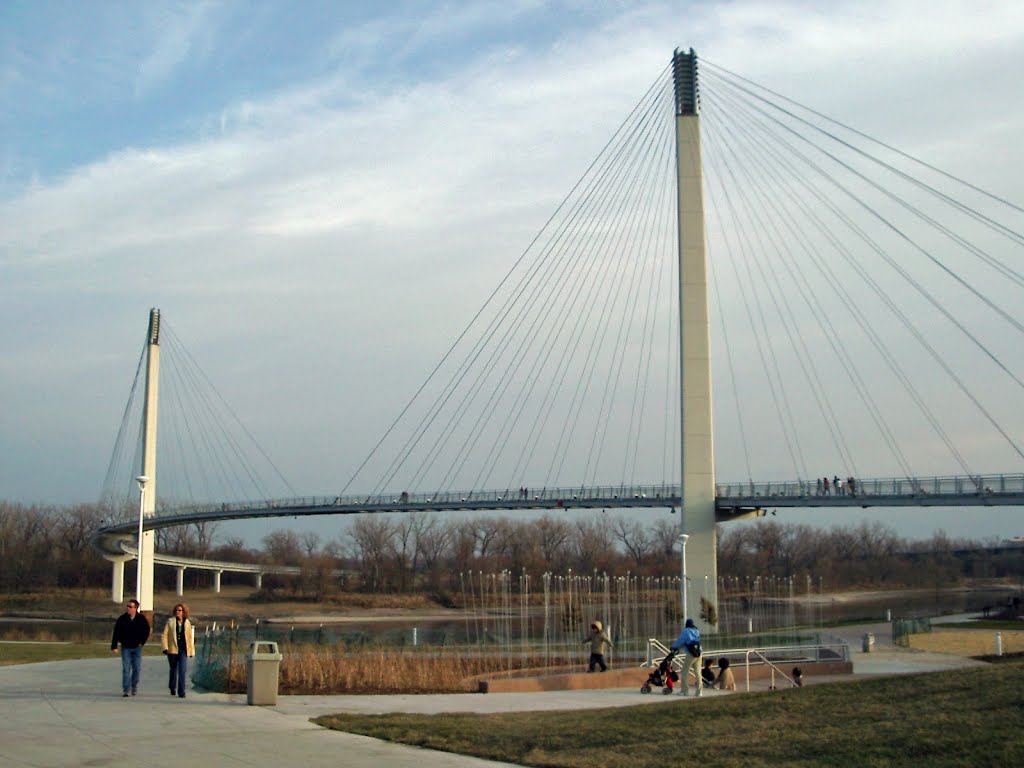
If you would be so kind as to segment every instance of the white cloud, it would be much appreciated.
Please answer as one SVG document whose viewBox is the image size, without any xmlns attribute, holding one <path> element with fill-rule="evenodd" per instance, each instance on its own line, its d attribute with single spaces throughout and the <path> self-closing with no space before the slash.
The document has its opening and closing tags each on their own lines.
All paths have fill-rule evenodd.
<svg viewBox="0 0 1024 768">
<path fill-rule="evenodd" d="M 172 77 L 177 68 L 187 61 L 202 58 L 216 33 L 220 4 L 213 2 L 195 2 L 180 6 L 153 6 L 148 9 L 148 17 L 143 23 L 139 49 L 142 54 L 134 74 L 134 91 L 137 98 L 146 94 Z"/>
</svg>

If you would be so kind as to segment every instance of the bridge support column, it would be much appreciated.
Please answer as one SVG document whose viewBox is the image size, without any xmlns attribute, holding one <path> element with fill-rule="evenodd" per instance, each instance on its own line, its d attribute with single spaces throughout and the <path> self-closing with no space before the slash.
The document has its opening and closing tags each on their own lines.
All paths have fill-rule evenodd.
<svg viewBox="0 0 1024 768">
<path fill-rule="evenodd" d="M 262 583 L 263 573 L 255 573 L 255 586 L 258 591 L 262 588 Z"/>
<path fill-rule="evenodd" d="M 183 579 L 186 568 L 183 566 L 176 567 L 176 594 L 179 598 L 183 596 Z"/>
<path fill-rule="evenodd" d="M 113 572 L 111 575 L 111 601 L 119 603 L 125 599 L 125 563 L 133 558 L 126 555 L 122 557 L 107 555 L 102 555 L 106 560 L 110 560 L 113 566 Z"/>
<path fill-rule="evenodd" d="M 118 603 L 125 599 L 125 560 L 114 560 L 114 574 L 111 580 L 111 600 Z"/>
<path fill-rule="evenodd" d="M 713 440 L 710 341 L 707 291 L 700 122 L 697 89 L 697 58 L 692 48 L 688 54 L 676 50 L 673 63 L 676 101 L 676 126 L 680 336 L 681 396 L 681 534 L 688 534 L 687 565 L 690 585 L 695 586 L 683 608 L 684 615 L 699 621 L 701 614 L 700 595 L 717 609 L 716 519 Z"/>
<path fill-rule="evenodd" d="M 214 571 L 214 593 L 221 593 L 221 579 L 222 571 Z"/>
</svg>

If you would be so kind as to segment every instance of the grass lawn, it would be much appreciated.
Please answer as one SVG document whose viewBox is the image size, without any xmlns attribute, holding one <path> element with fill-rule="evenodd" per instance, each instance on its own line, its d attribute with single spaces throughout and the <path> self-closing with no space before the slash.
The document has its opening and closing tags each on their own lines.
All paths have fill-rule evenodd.
<svg viewBox="0 0 1024 768">
<path fill-rule="evenodd" d="M 680 761 L 708 768 L 723 766 L 882 766 L 905 765 L 950 766 L 1024 766 L 1024 661 L 1014 660 L 985 668 L 818 685 L 809 687 L 668 703 L 664 705 L 561 712 L 419 715 L 330 715 L 315 720 L 319 725 L 382 739 L 527 766 L 627 768 L 660 768 Z"/>
<path fill-rule="evenodd" d="M 43 662 L 93 658 L 114 657 L 107 643 L 71 643 L 49 642 L 0 642 L 0 666 Z M 159 639 L 155 645 L 150 644 L 144 647 L 144 656 L 161 655 Z"/>
</svg>

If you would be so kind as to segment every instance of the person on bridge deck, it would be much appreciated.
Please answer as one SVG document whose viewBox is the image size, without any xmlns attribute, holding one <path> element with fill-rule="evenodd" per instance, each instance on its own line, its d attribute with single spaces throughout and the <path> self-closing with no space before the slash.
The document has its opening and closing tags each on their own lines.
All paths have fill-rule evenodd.
<svg viewBox="0 0 1024 768">
<path fill-rule="evenodd" d="M 601 621 L 595 620 L 590 627 L 590 633 L 583 641 L 584 645 L 589 642 L 591 645 L 591 650 L 588 667 L 588 672 L 594 672 L 595 666 L 599 666 L 602 673 L 608 669 L 605 659 L 606 650 L 612 647 L 613 643 L 607 633 L 605 632 Z"/>
<path fill-rule="evenodd" d="M 693 674 L 696 680 L 696 696 L 702 696 L 703 680 L 700 668 L 700 658 L 701 654 L 700 641 L 700 634 L 692 619 L 687 618 L 683 629 L 680 634 L 670 646 L 672 650 L 685 650 L 684 666 L 681 675 L 681 695 L 688 695 L 688 685 L 689 674 Z"/>
<path fill-rule="evenodd" d="M 189 617 L 187 606 L 182 603 L 174 605 L 173 615 L 167 622 L 162 635 L 161 642 L 163 652 L 167 657 L 169 665 L 169 689 L 172 696 L 177 694 L 179 698 L 186 698 L 188 659 L 195 656 L 193 630 Z"/>
<path fill-rule="evenodd" d="M 718 689 L 736 691 L 736 685 L 733 672 L 730 668 L 730 663 L 728 658 L 724 657 L 720 657 L 718 661 L 719 672 L 715 684 Z"/>
<path fill-rule="evenodd" d="M 117 653 L 119 643 L 122 663 L 122 688 L 124 697 L 136 695 L 141 668 L 142 648 L 150 636 L 150 626 L 146 617 L 139 612 L 140 603 L 134 598 L 128 601 L 125 612 L 116 620 L 112 636 L 111 651 Z"/>
</svg>

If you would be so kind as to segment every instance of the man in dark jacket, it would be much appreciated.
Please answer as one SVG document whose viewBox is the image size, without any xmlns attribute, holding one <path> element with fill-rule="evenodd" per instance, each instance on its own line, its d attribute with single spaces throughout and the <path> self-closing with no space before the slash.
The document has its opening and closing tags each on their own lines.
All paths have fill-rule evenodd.
<svg viewBox="0 0 1024 768">
<path fill-rule="evenodd" d="M 123 696 L 136 695 L 141 667 L 142 648 L 148 639 L 150 632 L 150 626 L 145 616 L 139 613 L 139 602 L 131 598 L 127 604 L 127 611 L 117 619 L 113 632 L 111 650 L 116 653 L 119 642 L 122 662 L 122 684 Z"/>
</svg>

